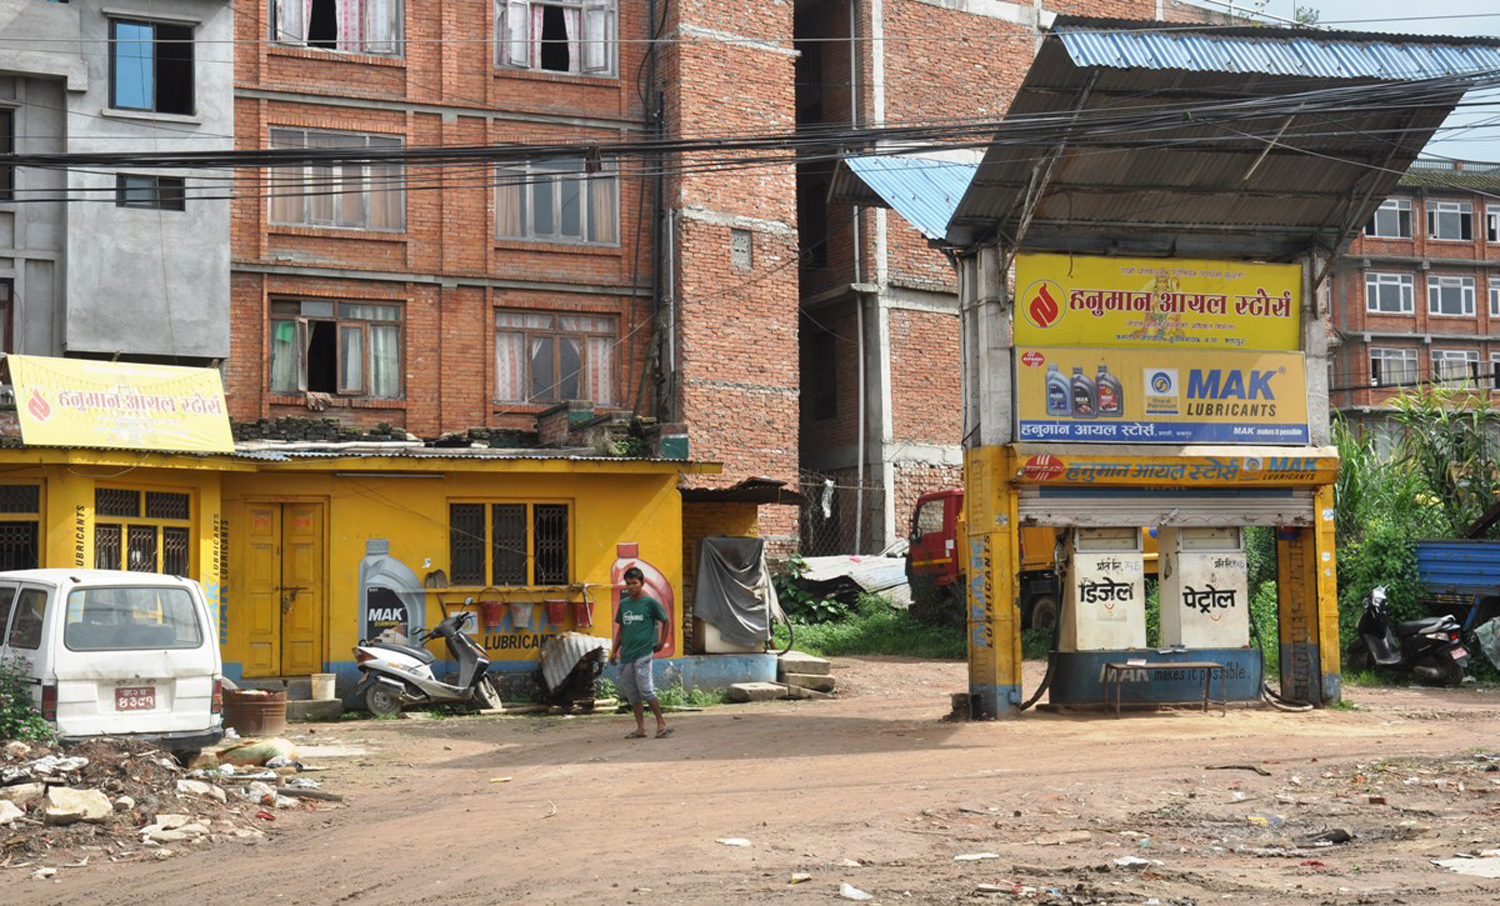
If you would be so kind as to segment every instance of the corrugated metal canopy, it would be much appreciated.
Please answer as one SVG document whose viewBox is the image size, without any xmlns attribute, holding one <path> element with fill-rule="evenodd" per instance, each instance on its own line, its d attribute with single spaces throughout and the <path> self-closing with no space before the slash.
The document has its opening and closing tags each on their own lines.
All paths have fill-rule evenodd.
<svg viewBox="0 0 1500 906">
<path fill-rule="evenodd" d="M 830 194 L 836 200 L 859 204 L 892 208 L 930 240 L 940 240 L 946 235 L 948 223 L 977 170 L 978 162 L 962 162 L 907 155 L 877 155 L 842 159 L 836 169 Z"/>
<path fill-rule="evenodd" d="M 1015 127 L 1000 130 L 948 226 L 947 242 L 963 247 L 997 237 L 1019 250 L 1289 261 L 1314 249 L 1334 253 L 1385 197 L 1476 77 L 1500 71 L 1500 40 L 1319 32 L 1302 29 L 1176 26 L 1163 23 L 1059 17 L 1041 47 L 1006 117 Z"/>
</svg>

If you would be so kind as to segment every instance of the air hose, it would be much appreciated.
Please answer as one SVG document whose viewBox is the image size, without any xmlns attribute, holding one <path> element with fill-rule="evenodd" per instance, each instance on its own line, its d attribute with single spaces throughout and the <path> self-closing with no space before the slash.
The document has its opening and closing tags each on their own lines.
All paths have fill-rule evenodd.
<svg viewBox="0 0 1500 906">
<path fill-rule="evenodd" d="M 1311 711 L 1315 706 L 1310 703 L 1297 701 L 1285 698 L 1272 691 L 1267 680 L 1265 669 L 1264 656 L 1265 646 L 1257 623 L 1252 612 L 1249 622 L 1258 650 L 1263 654 L 1259 660 L 1261 697 L 1268 705 L 1277 710 L 1293 713 Z"/>
<path fill-rule="evenodd" d="M 1067 573 L 1066 564 L 1059 555 L 1064 546 L 1061 536 L 1054 548 L 1054 572 L 1058 577 L 1056 589 L 1057 613 L 1054 621 L 1052 642 L 1048 654 L 1047 668 L 1039 686 L 1032 697 L 1019 706 L 1019 711 L 1029 710 L 1049 689 L 1054 675 L 1063 619 L 1063 609 L 1067 604 L 1068 595 L 1063 592 L 1067 587 Z"/>
</svg>

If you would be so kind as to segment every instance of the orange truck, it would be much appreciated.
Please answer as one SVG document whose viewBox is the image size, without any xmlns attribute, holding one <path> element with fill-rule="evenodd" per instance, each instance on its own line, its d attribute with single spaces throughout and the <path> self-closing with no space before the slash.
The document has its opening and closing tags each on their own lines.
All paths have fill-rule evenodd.
<svg viewBox="0 0 1500 906">
<path fill-rule="evenodd" d="M 912 514 L 905 571 L 912 591 L 914 606 L 920 609 L 953 614 L 961 620 L 966 565 L 962 552 L 965 548 L 964 491 L 958 488 L 921 495 Z M 1052 527 L 1021 526 L 1019 533 L 1021 567 L 1017 575 L 1023 627 L 1052 627 L 1057 619 L 1061 589 L 1056 560 L 1060 530 Z M 1141 529 L 1147 575 L 1156 575 L 1157 543 L 1155 529 Z"/>
</svg>

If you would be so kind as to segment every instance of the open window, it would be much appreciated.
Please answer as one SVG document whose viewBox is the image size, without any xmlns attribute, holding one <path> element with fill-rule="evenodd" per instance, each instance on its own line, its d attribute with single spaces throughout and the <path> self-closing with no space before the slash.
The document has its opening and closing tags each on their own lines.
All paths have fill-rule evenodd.
<svg viewBox="0 0 1500 906">
<path fill-rule="evenodd" d="M 273 39 L 279 43 L 338 51 L 397 56 L 402 53 L 403 0 L 273 0 Z"/>
<path fill-rule="evenodd" d="M 401 397 L 402 310 L 400 305 L 305 300 L 272 302 L 270 392 L 285 394 L 317 392 L 333 395 L 388 399 Z"/>
<path fill-rule="evenodd" d="M 194 71 L 194 34 L 190 25 L 113 18 L 110 22 L 109 60 L 110 68 L 110 106 L 119 109 L 190 115 L 195 112 Z"/>
<path fill-rule="evenodd" d="M 495 0 L 496 65 L 501 67 L 605 76 L 613 76 L 617 71 L 617 0 Z"/>
</svg>

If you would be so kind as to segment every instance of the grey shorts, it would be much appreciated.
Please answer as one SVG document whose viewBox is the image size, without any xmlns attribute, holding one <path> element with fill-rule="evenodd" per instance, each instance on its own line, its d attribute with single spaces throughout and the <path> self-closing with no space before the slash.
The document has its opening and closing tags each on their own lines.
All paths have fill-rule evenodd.
<svg viewBox="0 0 1500 906">
<path fill-rule="evenodd" d="M 653 680 L 653 655 L 648 655 L 637 660 L 621 664 L 618 687 L 621 694 L 631 705 L 644 701 L 652 701 L 657 698 Z"/>
</svg>

